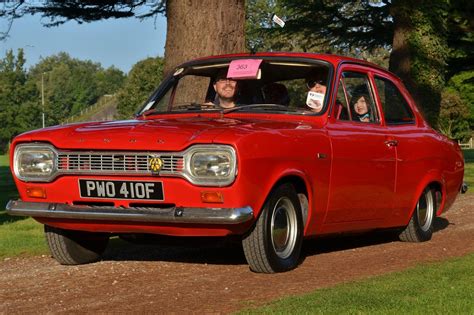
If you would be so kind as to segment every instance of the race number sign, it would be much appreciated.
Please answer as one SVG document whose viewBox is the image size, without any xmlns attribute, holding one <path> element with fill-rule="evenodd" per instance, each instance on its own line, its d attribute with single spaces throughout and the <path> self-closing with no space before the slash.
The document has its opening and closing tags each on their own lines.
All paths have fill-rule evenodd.
<svg viewBox="0 0 474 315">
<path fill-rule="evenodd" d="M 259 79 L 260 70 L 259 67 L 262 61 L 261 59 L 239 59 L 237 60 L 233 60 L 229 65 L 227 76 L 227 78 L 240 79 Z"/>
</svg>

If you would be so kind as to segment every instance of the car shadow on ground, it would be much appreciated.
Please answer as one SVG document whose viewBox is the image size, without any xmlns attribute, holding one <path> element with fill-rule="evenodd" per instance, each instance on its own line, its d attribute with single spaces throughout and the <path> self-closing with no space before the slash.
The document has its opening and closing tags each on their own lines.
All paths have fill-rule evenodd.
<svg viewBox="0 0 474 315">
<path fill-rule="evenodd" d="M 223 265 L 247 265 L 239 238 L 191 238 L 158 236 L 147 239 L 133 239 L 126 241 L 117 237 L 112 238 L 106 251 L 103 256 L 103 260 L 108 261 L 161 261 L 200 264 Z M 303 241 L 301 264 L 307 257 L 320 254 L 347 250 L 371 246 L 375 246 L 399 241 L 397 230 L 386 230 L 352 234 L 343 234 L 320 237 Z M 446 218 L 436 218 L 434 224 L 435 233 L 448 227 L 451 223 Z"/>
<path fill-rule="evenodd" d="M 239 265 L 246 264 L 244 253 L 239 241 L 237 239 L 223 238 L 187 238 L 158 236 L 147 240 L 132 240 L 132 242 L 123 240 L 117 237 L 111 239 L 107 249 L 103 256 L 103 260 L 122 261 L 159 261 L 201 264 L 226 265 Z"/>
<path fill-rule="evenodd" d="M 321 253 L 352 249 L 394 242 L 400 242 L 398 236 L 401 230 L 380 230 L 376 231 L 373 231 L 361 233 L 351 233 L 325 236 L 309 240 L 304 243 L 304 254 L 309 255 L 313 255 Z M 442 230 L 448 227 L 451 223 L 445 218 L 437 217 L 434 221 L 433 227 L 434 233 Z"/>
</svg>

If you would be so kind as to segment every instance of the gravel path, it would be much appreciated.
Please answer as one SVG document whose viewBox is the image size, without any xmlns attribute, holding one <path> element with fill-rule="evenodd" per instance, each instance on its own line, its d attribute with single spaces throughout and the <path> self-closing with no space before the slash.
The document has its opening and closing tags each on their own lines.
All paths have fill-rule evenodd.
<svg viewBox="0 0 474 315">
<path fill-rule="evenodd" d="M 283 274 L 269 275 L 256 274 L 249 271 L 241 248 L 233 246 L 208 246 L 191 248 L 143 245 L 120 246 L 116 244 L 107 251 L 102 262 L 79 266 L 61 266 L 48 256 L 25 258 L 7 258 L 0 262 L 0 314 L 37 313 L 76 313 L 109 312 L 224 313 L 258 305 L 280 297 L 309 292 L 318 288 L 330 286 L 339 283 L 400 270 L 424 262 L 433 262 L 474 252 L 474 193 L 460 196 L 451 210 L 436 221 L 437 231 L 430 242 L 415 244 L 397 242 L 391 235 L 380 233 L 318 239 L 305 242 L 304 247 L 305 259 L 297 269 Z"/>
</svg>

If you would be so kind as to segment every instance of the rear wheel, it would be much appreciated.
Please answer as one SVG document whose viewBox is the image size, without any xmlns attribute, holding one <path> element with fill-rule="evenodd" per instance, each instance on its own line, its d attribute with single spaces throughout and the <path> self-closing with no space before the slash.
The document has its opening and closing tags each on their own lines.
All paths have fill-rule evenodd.
<svg viewBox="0 0 474 315">
<path fill-rule="evenodd" d="M 105 250 L 107 246 L 109 238 L 107 234 L 89 232 L 66 230 L 46 225 L 44 227 L 46 239 L 52 255 L 61 265 L 73 265 L 89 263 L 98 261 Z"/>
<path fill-rule="evenodd" d="M 422 242 L 430 240 L 432 238 L 433 230 L 433 225 L 435 216 L 436 202 L 436 191 L 428 187 L 423 192 L 418 201 L 414 212 L 407 227 L 399 234 L 400 240 L 408 242 Z"/>
<path fill-rule="evenodd" d="M 303 236 L 303 225 L 300 205 L 298 196 L 294 188 L 291 184 L 283 184 L 274 189 L 263 207 L 262 212 L 253 229 L 243 240 L 243 247 L 246 258 L 251 270 L 256 272 L 267 273 L 271 273 L 287 271 L 296 267 L 298 263 L 300 255 Z"/>
</svg>

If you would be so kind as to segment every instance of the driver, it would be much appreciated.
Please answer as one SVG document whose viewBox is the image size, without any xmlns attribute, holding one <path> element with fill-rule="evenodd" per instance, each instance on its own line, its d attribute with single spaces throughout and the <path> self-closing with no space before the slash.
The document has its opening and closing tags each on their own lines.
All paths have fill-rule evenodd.
<svg viewBox="0 0 474 315">
<path fill-rule="evenodd" d="M 225 109 L 232 108 L 236 106 L 237 86 L 237 81 L 229 78 L 227 78 L 227 69 L 222 69 L 224 70 L 220 70 L 215 79 L 213 86 L 216 93 L 216 97 L 213 103 Z"/>
</svg>

